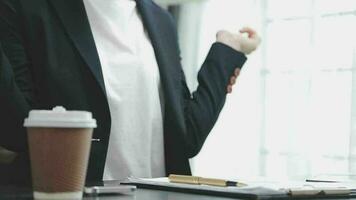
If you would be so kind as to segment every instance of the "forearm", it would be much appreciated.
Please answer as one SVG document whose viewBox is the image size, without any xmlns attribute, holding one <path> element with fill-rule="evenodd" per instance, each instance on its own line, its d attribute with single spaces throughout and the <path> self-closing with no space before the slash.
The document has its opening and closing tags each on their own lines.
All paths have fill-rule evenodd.
<svg viewBox="0 0 356 200">
<path fill-rule="evenodd" d="M 196 92 L 194 92 L 192 98 L 188 98 L 186 94 L 185 107 L 185 112 L 187 132 L 186 137 L 189 155 L 191 157 L 195 156 L 200 150 L 203 145 L 206 138 L 216 122 L 225 102 L 227 93 L 226 88 L 229 83 L 230 77 L 233 75 L 236 68 L 241 68 L 246 60 L 245 55 L 232 49 L 232 48 L 220 43 L 215 43 L 212 47 L 199 73 L 198 78 L 199 86 Z"/>
</svg>

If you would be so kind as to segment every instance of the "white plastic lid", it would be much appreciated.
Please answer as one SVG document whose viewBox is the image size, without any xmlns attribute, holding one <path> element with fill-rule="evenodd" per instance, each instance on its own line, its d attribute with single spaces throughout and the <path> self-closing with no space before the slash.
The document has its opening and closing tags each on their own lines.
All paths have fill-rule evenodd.
<svg viewBox="0 0 356 200">
<path fill-rule="evenodd" d="M 92 118 L 92 113 L 85 111 L 67 111 L 63 106 L 58 106 L 50 110 L 33 110 L 29 112 L 29 116 L 25 119 L 24 126 L 27 127 L 45 127 L 66 128 L 97 128 L 96 120 Z"/>
</svg>

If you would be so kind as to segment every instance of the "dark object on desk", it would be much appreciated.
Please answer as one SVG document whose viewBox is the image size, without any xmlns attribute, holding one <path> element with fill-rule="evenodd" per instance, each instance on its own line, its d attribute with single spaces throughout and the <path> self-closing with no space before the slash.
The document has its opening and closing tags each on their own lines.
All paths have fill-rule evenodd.
<svg viewBox="0 0 356 200">
<path fill-rule="evenodd" d="M 356 183 L 356 175 L 354 174 L 320 174 L 306 179 L 306 182 L 312 182 L 329 183 Z"/>
<path fill-rule="evenodd" d="M 338 181 L 324 180 L 320 180 L 306 179 L 306 182 L 311 182 L 326 183 L 338 183 Z"/>
</svg>

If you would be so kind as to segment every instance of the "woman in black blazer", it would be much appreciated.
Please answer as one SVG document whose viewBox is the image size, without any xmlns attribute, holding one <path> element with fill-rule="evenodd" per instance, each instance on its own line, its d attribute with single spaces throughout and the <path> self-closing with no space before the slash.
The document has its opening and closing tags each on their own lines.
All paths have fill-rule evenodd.
<svg viewBox="0 0 356 200">
<path fill-rule="evenodd" d="M 21 166 L 13 168 L 17 171 L 29 172 L 28 155 L 25 130 L 22 125 L 23 120 L 31 109 L 50 109 L 57 105 L 61 105 L 71 110 L 87 110 L 92 112 L 98 123 L 98 127 L 94 132 L 94 137 L 101 141 L 92 144 L 87 177 L 87 181 L 98 181 L 102 179 L 110 133 L 111 121 L 100 62 L 90 27 L 82 0 L 0 0 L 0 40 L 2 44 L 2 49 L 9 61 L 3 58 L 0 67 L 0 128 L 0 145 L 19 153 Z M 138 10 L 151 40 L 159 67 L 163 89 L 165 105 L 164 132 L 164 141 L 166 168 L 166 173 L 187 174 L 191 173 L 188 160 L 199 152 L 205 140 L 215 123 L 224 104 L 231 77 L 236 78 L 234 72 L 241 68 L 246 60 L 245 53 L 249 53 L 246 47 L 253 41 L 252 51 L 258 46 L 258 36 L 253 30 L 244 30 L 249 33 L 250 38 L 244 39 L 237 35 L 230 35 L 226 32 L 219 33 L 218 42 L 212 45 L 211 49 L 198 75 L 199 87 L 192 95 L 187 88 L 181 64 L 176 28 L 171 16 L 150 0 L 136 0 Z M 28 173 L 16 180 L 28 181 L 30 177 Z M 16 177 L 17 172 L 11 174 Z"/>
</svg>

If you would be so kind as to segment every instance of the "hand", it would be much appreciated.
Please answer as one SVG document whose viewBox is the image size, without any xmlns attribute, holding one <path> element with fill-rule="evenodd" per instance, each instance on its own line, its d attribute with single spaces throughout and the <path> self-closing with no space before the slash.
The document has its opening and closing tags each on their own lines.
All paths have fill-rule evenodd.
<svg viewBox="0 0 356 200">
<path fill-rule="evenodd" d="M 217 43 L 218 42 L 219 42 L 231 47 L 232 48 L 245 54 L 249 54 L 256 50 L 259 45 L 261 42 L 261 40 L 257 33 L 254 29 L 247 27 L 245 27 L 241 29 L 239 34 L 235 34 L 227 31 L 219 31 L 216 36 Z M 246 37 L 242 34 L 247 33 L 249 37 Z"/>
<path fill-rule="evenodd" d="M 240 73 L 240 68 L 236 68 L 234 72 L 234 74 L 230 79 L 229 83 L 227 87 L 227 93 L 230 93 L 228 94 L 232 93 L 233 84 L 234 86 L 235 84 L 237 79 Z"/>
</svg>

